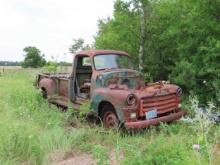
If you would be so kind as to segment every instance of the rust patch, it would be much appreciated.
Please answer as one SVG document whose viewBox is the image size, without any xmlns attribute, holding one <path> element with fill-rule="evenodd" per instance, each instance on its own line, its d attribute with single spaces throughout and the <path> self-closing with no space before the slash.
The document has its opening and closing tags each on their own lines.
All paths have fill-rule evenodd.
<svg viewBox="0 0 220 165">
<path fill-rule="evenodd" d="M 121 123 L 123 123 L 129 128 L 142 128 L 158 124 L 161 122 L 170 122 L 178 119 L 185 115 L 185 111 L 181 111 L 180 96 L 182 92 L 181 88 L 176 85 L 164 81 L 160 81 L 155 83 L 145 83 L 143 75 L 139 72 L 133 69 L 127 63 L 130 63 L 129 55 L 125 52 L 112 50 L 91 50 L 87 51 L 82 51 L 77 53 L 74 57 L 72 72 L 71 74 L 39 74 L 37 81 L 38 87 L 46 89 L 49 99 L 54 101 L 54 103 L 67 107 L 68 106 L 74 109 L 80 109 L 80 106 L 84 103 L 90 101 L 91 105 L 90 107 L 92 111 L 99 115 L 103 110 L 101 106 L 104 101 L 113 106 L 114 111 Z M 101 64 L 101 68 L 96 69 L 95 60 L 95 56 L 102 56 L 105 62 L 101 61 L 98 65 Z M 83 59 L 86 57 L 90 61 L 88 66 L 88 63 L 83 64 Z M 113 55 L 115 57 L 109 60 L 109 58 Z M 121 60 L 122 58 L 127 60 L 127 62 Z"/>
</svg>

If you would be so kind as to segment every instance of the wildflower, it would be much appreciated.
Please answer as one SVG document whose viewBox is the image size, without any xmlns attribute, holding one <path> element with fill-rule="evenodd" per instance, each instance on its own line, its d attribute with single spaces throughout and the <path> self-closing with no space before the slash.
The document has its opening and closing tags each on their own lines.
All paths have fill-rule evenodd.
<svg viewBox="0 0 220 165">
<path fill-rule="evenodd" d="M 198 144 L 193 144 L 193 148 L 195 151 L 199 151 L 200 149 L 200 145 Z"/>
</svg>

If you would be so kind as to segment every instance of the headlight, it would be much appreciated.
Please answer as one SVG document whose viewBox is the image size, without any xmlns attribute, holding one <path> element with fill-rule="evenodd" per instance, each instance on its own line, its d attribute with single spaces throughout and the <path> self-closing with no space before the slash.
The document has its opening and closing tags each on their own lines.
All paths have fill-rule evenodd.
<svg viewBox="0 0 220 165">
<path fill-rule="evenodd" d="M 130 119 L 136 119 L 136 113 L 130 113 Z"/>
<path fill-rule="evenodd" d="M 182 106 L 179 102 L 178 107 L 179 108 L 183 107 Z"/>
<path fill-rule="evenodd" d="M 130 94 L 130 96 L 129 94 L 126 100 L 128 105 L 132 105 L 136 103 L 136 98 L 134 94 Z"/>
<path fill-rule="evenodd" d="M 180 88 L 178 88 L 176 94 L 177 96 L 181 96 L 182 93 L 182 89 Z"/>
</svg>

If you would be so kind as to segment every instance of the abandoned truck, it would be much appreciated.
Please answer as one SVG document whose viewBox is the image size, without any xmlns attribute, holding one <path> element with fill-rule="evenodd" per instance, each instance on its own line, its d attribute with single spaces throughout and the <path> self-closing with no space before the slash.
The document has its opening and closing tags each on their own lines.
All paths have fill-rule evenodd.
<svg viewBox="0 0 220 165">
<path fill-rule="evenodd" d="M 80 105 L 86 102 L 90 102 L 91 113 L 92 111 L 102 120 L 103 124 L 106 128 L 115 128 L 122 124 L 127 128 L 145 128 L 151 125 L 156 125 L 162 122 L 170 122 L 178 119 L 185 115 L 185 111 L 181 110 L 180 98 L 182 92 L 181 88 L 175 85 L 164 82 L 150 83 L 152 84 L 145 83 L 144 78 L 141 73 L 133 69 L 132 63 L 128 54 L 122 51 L 104 50 L 91 50 L 89 51 L 82 51 L 75 54 L 73 59 L 72 70 L 70 74 L 59 73 L 55 74 L 39 74 L 37 78 L 37 86 L 42 91 L 43 97 L 47 98 L 49 102 L 66 108 L 69 107 L 80 110 Z"/>
</svg>

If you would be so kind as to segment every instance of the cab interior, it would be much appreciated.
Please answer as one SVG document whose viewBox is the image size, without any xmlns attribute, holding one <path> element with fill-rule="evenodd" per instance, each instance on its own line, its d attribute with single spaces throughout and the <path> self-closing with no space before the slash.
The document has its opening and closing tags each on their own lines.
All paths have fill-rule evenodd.
<svg viewBox="0 0 220 165">
<path fill-rule="evenodd" d="M 79 58 L 78 56 L 76 67 L 76 75 L 75 88 L 76 96 L 82 98 L 89 98 L 90 96 L 90 89 L 91 83 L 92 69 L 91 64 L 90 57 L 86 56 L 80 56 Z"/>
</svg>

